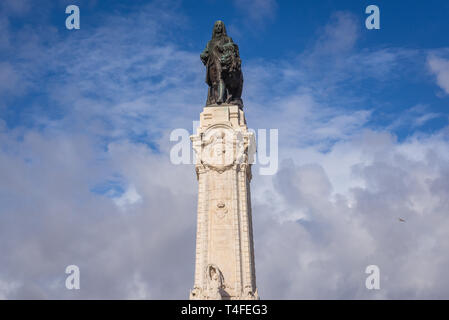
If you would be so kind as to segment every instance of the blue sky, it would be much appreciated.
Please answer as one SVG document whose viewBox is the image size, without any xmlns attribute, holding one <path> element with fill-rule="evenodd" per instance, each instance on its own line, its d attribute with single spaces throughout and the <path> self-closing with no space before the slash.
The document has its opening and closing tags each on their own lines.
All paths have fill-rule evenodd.
<svg viewBox="0 0 449 320">
<path fill-rule="evenodd" d="M 231 35 L 242 48 L 241 54 L 244 61 L 255 61 L 262 58 L 265 62 L 275 63 L 280 60 L 301 63 L 301 55 L 312 47 L 324 28 L 334 28 L 329 20 L 337 11 L 350 13 L 357 25 L 357 39 L 351 50 L 367 55 L 372 54 L 358 72 L 362 75 L 352 81 L 353 74 L 334 88 L 339 96 L 354 92 L 367 100 L 362 102 L 342 102 L 340 107 L 354 110 L 369 108 L 374 112 L 367 125 L 374 127 L 389 125 L 417 105 L 425 107 L 427 113 L 435 116 L 418 127 L 404 125 L 398 126 L 392 131 L 402 140 L 416 131 L 433 132 L 447 126 L 447 94 L 435 85 L 435 75 L 430 72 L 425 61 L 433 50 L 444 57 L 447 52 L 437 50 L 445 47 L 447 40 L 444 30 L 448 30 L 449 24 L 446 15 L 449 5 L 443 1 L 432 1 L 424 6 L 416 1 L 405 5 L 398 2 L 385 1 L 377 3 L 381 10 L 381 30 L 368 30 L 363 27 L 366 16 L 364 10 L 369 3 L 352 1 L 323 1 L 313 4 L 292 1 L 279 4 L 269 1 L 256 1 L 253 6 L 244 1 L 239 4 L 213 1 L 179 2 L 161 4 L 162 10 L 168 9 L 176 15 L 176 21 L 165 21 L 167 28 L 157 36 L 160 44 L 166 41 L 175 42 L 179 49 L 191 52 L 201 51 L 210 34 L 210 27 L 216 19 L 223 19 L 227 24 Z M 31 9 L 16 9 L 11 5 L 8 13 L 9 31 L 12 36 L 16 33 L 26 38 L 27 29 L 33 29 L 39 42 L 50 47 L 57 43 L 71 40 L 74 46 L 78 39 L 83 39 L 103 25 L 110 15 L 118 14 L 124 18 L 137 12 L 148 5 L 146 1 L 134 1 L 132 5 L 114 1 L 103 2 L 99 1 L 73 2 L 82 7 L 82 28 L 78 31 L 70 31 L 63 28 L 66 16 L 64 12 L 67 1 L 54 2 L 50 1 L 35 6 L 31 15 Z M 47 96 L 38 90 L 31 90 L 25 94 L 5 98 L 16 107 L 4 111 L 2 117 L 10 128 L 23 125 L 36 125 L 29 120 L 29 113 L 40 112 L 29 108 L 40 98 L 48 106 L 42 113 L 52 117 L 62 117 L 64 112 L 47 100 Z M 377 71 L 375 56 L 382 54 L 382 50 L 405 54 L 390 67 L 395 75 L 369 76 Z M 58 70 L 46 70 L 43 65 L 39 73 L 30 75 L 32 83 L 42 80 L 58 81 Z M 21 64 L 17 47 L 3 53 L 7 60 Z M 317 81 L 326 80 L 327 66 L 316 69 L 312 76 Z M 333 52 L 319 57 L 319 64 L 335 64 Z M 299 79 L 283 90 L 294 90 L 303 84 Z M 111 26 L 111 37 L 119 25 Z M 67 67 L 74 62 L 69 56 L 66 62 Z M 147 79 L 157 79 L 157 75 L 148 74 Z"/>
<path fill-rule="evenodd" d="M 262 298 L 308 299 L 333 298 L 448 298 L 449 281 L 445 275 L 449 262 L 447 238 L 449 231 L 449 148 L 448 144 L 449 46 L 447 40 L 449 5 L 446 1 L 407 2 L 389 1 L 193 1 L 53 1 L 5 0 L 0 5 L 0 226 L 0 250 L 4 255 L 0 264 L 0 298 L 186 298 L 193 281 L 193 270 L 197 185 L 193 165 L 175 165 L 170 162 L 170 132 L 180 127 L 192 131 L 192 121 L 197 120 L 206 100 L 205 70 L 198 56 L 210 38 L 214 20 L 224 20 L 229 35 L 239 45 L 245 81 L 243 97 L 249 128 L 279 130 L 279 170 L 274 176 L 260 176 L 258 164 L 253 167 L 252 194 L 258 287 Z M 82 271 L 82 290 L 75 292 L 64 289 L 65 266 L 77 263 Z M 378 264 L 384 278 L 380 292 L 367 291 L 364 285 L 366 265 Z M 65 29 L 65 6 L 78 4 L 81 14 L 81 30 Z M 365 29 L 365 7 L 370 4 L 379 5 L 381 30 Z M 400 216 L 408 222 L 397 223 Z"/>
</svg>

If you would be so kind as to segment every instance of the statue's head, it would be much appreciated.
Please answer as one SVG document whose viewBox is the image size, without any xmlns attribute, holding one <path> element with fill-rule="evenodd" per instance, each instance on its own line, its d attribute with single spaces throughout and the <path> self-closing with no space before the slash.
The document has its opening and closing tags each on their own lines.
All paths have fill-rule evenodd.
<svg viewBox="0 0 449 320">
<path fill-rule="evenodd" d="M 223 21 L 219 20 L 215 22 L 214 25 L 212 36 L 212 38 L 220 37 L 224 35 L 226 35 L 226 29 Z"/>
</svg>

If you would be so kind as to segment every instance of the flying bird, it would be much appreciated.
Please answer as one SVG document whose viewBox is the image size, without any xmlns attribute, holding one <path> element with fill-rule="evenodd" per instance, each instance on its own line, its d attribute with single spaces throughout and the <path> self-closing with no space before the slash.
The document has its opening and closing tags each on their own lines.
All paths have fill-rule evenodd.
<svg viewBox="0 0 449 320">
<path fill-rule="evenodd" d="M 399 218 L 397 219 L 401 222 L 405 222 L 405 220 L 401 218 Z"/>
</svg>

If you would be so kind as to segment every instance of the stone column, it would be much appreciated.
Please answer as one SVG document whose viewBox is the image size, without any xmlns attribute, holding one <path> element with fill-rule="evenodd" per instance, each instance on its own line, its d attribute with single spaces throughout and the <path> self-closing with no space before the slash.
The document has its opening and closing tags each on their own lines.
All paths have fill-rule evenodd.
<svg viewBox="0 0 449 320">
<path fill-rule="evenodd" d="M 196 170 L 199 185 L 197 223 L 196 257 L 194 286 L 190 294 L 190 299 L 258 299 L 255 277 L 254 248 L 253 244 L 250 193 L 251 165 L 255 148 L 255 142 L 254 135 L 248 131 L 243 111 L 236 105 L 206 106 L 200 116 L 200 124 L 197 134 L 191 136 L 196 156 Z"/>
</svg>

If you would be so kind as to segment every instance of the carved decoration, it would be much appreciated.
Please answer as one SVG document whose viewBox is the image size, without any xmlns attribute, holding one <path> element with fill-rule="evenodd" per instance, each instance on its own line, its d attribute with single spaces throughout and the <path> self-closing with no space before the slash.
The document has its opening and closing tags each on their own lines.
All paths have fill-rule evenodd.
<svg viewBox="0 0 449 320">
<path fill-rule="evenodd" d="M 226 207 L 224 202 L 223 201 L 219 201 L 217 204 L 216 214 L 218 218 L 223 219 L 228 212 L 228 209 Z"/>
</svg>

